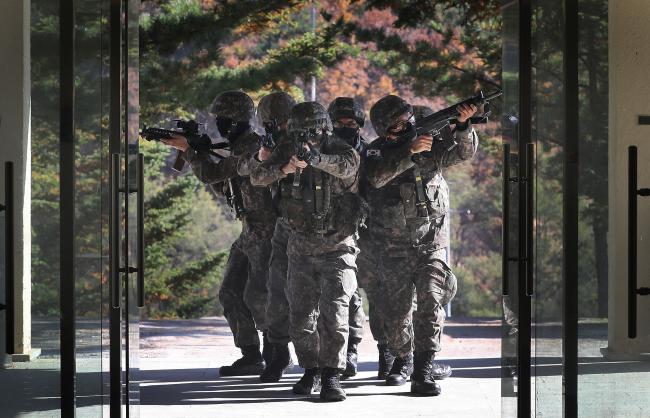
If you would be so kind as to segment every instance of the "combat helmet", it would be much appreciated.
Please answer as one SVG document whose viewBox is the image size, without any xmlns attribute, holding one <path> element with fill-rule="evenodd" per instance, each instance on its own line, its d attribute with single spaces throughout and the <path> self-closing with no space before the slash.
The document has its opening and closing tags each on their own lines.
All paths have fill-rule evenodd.
<svg viewBox="0 0 650 418">
<path fill-rule="evenodd" d="M 296 105 L 296 101 L 290 95 L 285 92 L 273 92 L 261 98 L 257 108 L 257 115 L 258 121 L 262 126 L 266 123 L 274 121 L 279 125 L 283 124 L 290 118 L 292 108 Z"/>
<path fill-rule="evenodd" d="M 288 123 L 288 130 L 290 133 L 297 132 L 313 131 L 320 130 L 324 133 L 331 133 L 333 128 L 330 118 L 325 108 L 319 102 L 303 102 L 294 106 L 291 112 L 291 117 Z"/>
<path fill-rule="evenodd" d="M 413 105 L 413 115 L 416 121 L 417 121 L 434 113 L 433 109 L 427 106 L 423 105 Z"/>
<path fill-rule="evenodd" d="M 219 118 L 229 119 L 235 122 L 248 122 L 253 118 L 255 106 L 253 100 L 245 92 L 233 90 L 221 93 L 217 96 L 212 104 L 210 112 L 211 113 Z"/>
<path fill-rule="evenodd" d="M 381 137 L 386 136 L 388 128 L 395 123 L 400 116 L 407 113 L 413 113 L 413 109 L 411 105 L 403 99 L 394 95 L 389 95 L 382 98 L 373 105 L 370 111 L 370 118 L 375 132 Z"/>
<path fill-rule="evenodd" d="M 365 123 L 365 115 L 361 104 L 357 101 L 350 97 L 338 97 L 333 101 L 331 102 L 328 108 L 328 113 L 332 121 L 335 121 L 341 118 L 347 118 L 354 119 L 360 127 L 363 127 Z"/>
</svg>

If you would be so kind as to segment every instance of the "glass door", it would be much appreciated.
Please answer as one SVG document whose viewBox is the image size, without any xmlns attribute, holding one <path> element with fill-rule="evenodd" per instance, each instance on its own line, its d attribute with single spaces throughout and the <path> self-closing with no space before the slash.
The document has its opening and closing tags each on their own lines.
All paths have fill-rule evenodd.
<svg viewBox="0 0 650 418">
<path fill-rule="evenodd" d="M 502 65 L 503 115 L 501 123 L 503 139 L 502 148 L 502 178 L 503 182 L 502 199 L 502 308 L 503 312 L 502 325 L 501 379 L 502 417 L 517 417 L 518 369 L 518 352 L 517 348 L 519 324 L 518 295 L 518 265 L 519 191 L 516 180 L 518 176 L 519 128 L 519 6 L 518 1 L 504 1 L 502 8 L 502 43 Z"/>
<path fill-rule="evenodd" d="M 650 398 L 650 266 L 649 236 L 650 232 L 650 174 L 648 161 L 650 157 L 647 69 L 650 64 L 650 55 L 646 46 L 650 31 L 647 25 L 650 11 L 645 3 L 596 0 L 579 0 L 576 26 L 578 62 L 577 69 L 578 97 L 575 112 L 578 118 L 579 171 L 576 181 L 578 212 L 576 227 L 580 245 L 580 256 L 577 272 L 576 324 L 577 328 L 577 405 L 579 417 L 648 417 L 647 403 Z"/>
<path fill-rule="evenodd" d="M 565 68 L 565 25 L 564 0 L 531 0 L 531 141 L 535 146 L 529 158 L 532 176 L 531 183 L 532 199 L 530 211 L 532 243 L 530 264 L 532 277 L 531 302 L 531 410 L 535 417 L 559 417 L 563 415 L 563 378 L 566 364 L 563 352 L 563 333 L 566 329 L 564 280 L 571 280 L 565 276 L 565 261 L 568 236 L 565 228 L 569 215 L 565 207 L 566 159 L 566 96 L 567 80 Z"/>
<path fill-rule="evenodd" d="M 76 390 L 73 394 L 76 399 L 76 415 L 82 417 L 101 417 L 108 398 L 108 391 L 104 384 L 103 368 L 108 356 L 108 344 L 104 337 L 108 330 L 109 322 L 108 296 L 106 280 L 108 275 L 108 243 L 106 234 L 108 227 L 107 177 L 108 135 L 107 129 L 109 94 L 107 88 L 107 52 L 105 47 L 107 0 L 75 0 L 74 5 L 75 34 L 74 45 L 74 102 L 73 115 L 75 134 L 74 181 L 74 238 L 75 242 L 74 297 L 75 359 Z"/>
<path fill-rule="evenodd" d="M 111 96 L 109 107 L 109 206 L 109 238 L 110 328 L 109 336 L 110 346 L 110 417 L 139 417 L 140 392 L 138 379 L 139 363 L 139 331 L 140 309 L 144 304 L 144 252 L 143 157 L 138 148 L 139 116 L 138 66 L 139 0 L 110 1 L 109 17 L 110 37 L 110 81 L 109 88 Z"/>
<path fill-rule="evenodd" d="M 144 307 L 144 159 L 139 150 L 139 18 L 140 0 L 126 0 L 124 6 L 124 20 L 125 24 L 124 35 L 124 114 L 126 154 L 125 159 L 125 180 L 128 185 L 128 191 L 125 195 L 125 221 L 126 263 L 129 267 L 124 285 L 125 361 L 125 388 L 127 395 L 127 417 L 135 418 L 139 417 L 140 392 L 139 380 L 140 308 Z"/>
<path fill-rule="evenodd" d="M 139 400 L 138 374 L 139 310 L 143 303 L 142 262 L 143 249 L 142 160 L 137 147 L 138 113 L 138 25 L 139 1 L 113 0 L 33 0 L 29 2 L 13 2 L 30 9 L 14 15 L 32 17 L 20 25 L 7 27 L 17 33 L 5 39 L 31 38 L 22 44 L 32 46 L 26 51 L 31 67 L 31 95 L 22 98 L 31 106 L 31 137 L 4 133 L 3 145 L 9 141 L 11 148 L 31 150 L 31 165 L 19 160 L 2 171 L 0 191 L 6 192 L 0 216 L 2 242 L 0 308 L 2 355 L 0 369 L 0 416 L 52 416 L 71 417 L 138 416 Z M 12 228 L 19 215 L 23 221 L 26 214 L 31 215 L 31 271 L 11 268 L 29 252 L 16 250 L 23 228 Z M 21 196 L 32 196 L 27 206 Z M 28 190 L 18 193 L 26 183 Z"/>
</svg>

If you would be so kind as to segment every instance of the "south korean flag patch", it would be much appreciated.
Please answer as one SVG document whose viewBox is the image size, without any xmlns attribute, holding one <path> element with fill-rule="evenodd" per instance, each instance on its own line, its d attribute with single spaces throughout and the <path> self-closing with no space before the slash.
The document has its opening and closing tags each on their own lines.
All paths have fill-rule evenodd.
<svg viewBox="0 0 650 418">
<path fill-rule="evenodd" d="M 379 149 L 367 149 L 366 153 L 366 157 L 371 158 L 380 158 L 382 157 L 381 150 Z"/>
</svg>

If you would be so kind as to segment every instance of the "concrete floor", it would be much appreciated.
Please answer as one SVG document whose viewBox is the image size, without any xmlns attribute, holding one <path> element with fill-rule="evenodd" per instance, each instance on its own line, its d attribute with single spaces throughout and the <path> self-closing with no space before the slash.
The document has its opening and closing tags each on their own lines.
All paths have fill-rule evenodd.
<svg viewBox="0 0 650 418">
<path fill-rule="evenodd" d="M 177 322 L 145 323 L 142 328 L 143 340 L 141 355 L 141 417 L 211 417 L 216 416 L 233 418 L 244 417 L 446 417 L 501 417 L 499 321 L 451 321 L 445 331 L 445 359 L 454 369 L 454 376 L 442 382 L 443 394 L 437 398 L 410 397 L 408 385 L 401 387 L 388 387 L 376 378 L 376 348 L 368 330 L 360 349 L 360 374 L 343 384 L 349 399 L 341 403 L 322 403 L 317 396 L 296 396 L 291 393 L 291 385 L 302 375 L 302 369 L 296 366 L 277 384 L 261 384 L 256 377 L 218 378 L 218 367 L 233 362 L 240 354 L 235 350 L 225 321 L 221 318 L 207 318 L 201 320 L 185 321 L 182 326 Z"/>
<path fill-rule="evenodd" d="M 218 368 L 235 360 L 240 354 L 233 347 L 230 332 L 223 318 L 205 318 L 197 320 L 144 321 L 141 327 L 140 370 L 132 376 L 140 381 L 140 414 L 131 414 L 131 418 L 254 417 L 374 417 L 515 417 L 515 397 L 501 397 L 500 321 L 453 318 L 445 329 L 443 359 L 454 367 L 454 377 L 442 382 L 443 394 L 435 398 L 418 398 L 409 396 L 409 387 L 387 387 L 376 379 L 376 348 L 368 330 L 360 349 L 360 375 L 343 384 L 349 397 L 345 402 L 333 404 L 319 402 L 318 397 L 294 396 L 289 389 L 303 372 L 297 366 L 278 384 L 260 384 L 256 377 L 219 378 Z M 602 358 L 600 350 L 606 343 L 606 322 L 581 323 L 579 394 L 580 418 L 650 417 L 647 406 L 650 389 L 650 362 L 610 361 Z M 35 325 L 35 345 L 44 349 L 41 357 L 30 363 L 15 363 L 10 369 L 0 370 L 0 418 L 27 417 L 59 417 L 60 376 L 55 322 L 44 321 Z M 99 324 L 90 322 L 80 325 L 78 332 L 77 383 L 77 417 L 108 417 L 107 355 Z M 560 324 L 545 324 L 535 328 L 533 382 L 534 417 L 560 417 L 562 400 Z"/>
</svg>

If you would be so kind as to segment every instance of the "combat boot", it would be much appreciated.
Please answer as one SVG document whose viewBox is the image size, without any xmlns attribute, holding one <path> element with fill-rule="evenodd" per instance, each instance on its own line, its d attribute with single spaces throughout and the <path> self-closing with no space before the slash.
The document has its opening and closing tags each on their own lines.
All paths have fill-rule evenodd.
<svg viewBox="0 0 650 418">
<path fill-rule="evenodd" d="M 432 375 L 433 369 L 433 362 L 435 353 L 433 351 L 415 352 L 415 362 L 414 371 L 411 377 L 411 393 L 418 395 L 429 396 L 438 396 L 441 392 L 441 387 L 436 382 Z"/>
<path fill-rule="evenodd" d="M 356 375 L 358 366 L 358 353 L 357 344 L 349 344 L 348 347 L 346 359 L 346 368 L 341 377 L 344 380 Z"/>
<path fill-rule="evenodd" d="M 390 371 L 386 379 L 386 384 L 389 386 L 397 386 L 404 385 L 413 372 L 413 354 L 409 354 L 404 357 L 396 357 L 394 361 Z"/>
<path fill-rule="evenodd" d="M 378 379 L 385 380 L 388 376 L 389 372 L 391 369 L 395 358 L 392 354 L 385 343 L 377 345 L 379 353 L 378 368 Z"/>
<path fill-rule="evenodd" d="M 278 382 L 287 368 L 289 368 L 292 364 L 291 356 L 289 350 L 288 344 L 272 344 L 272 355 L 271 359 L 267 364 L 260 376 L 260 381 L 265 383 Z"/>
<path fill-rule="evenodd" d="M 431 374 L 434 380 L 444 380 L 452 375 L 452 369 L 450 365 L 442 363 L 434 362 L 432 364 L 432 370 Z"/>
<path fill-rule="evenodd" d="M 273 346 L 268 339 L 267 334 L 265 331 L 263 334 L 263 343 L 262 356 L 265 363 L 267 365 L 270 363 L 273 357 Z"/>
<path fill-rule="evenodd" d="M 220 369 L 220 376 L 235 376 L 254 375 L 258 375 L 263 371 L 265 364 L 259 349 L 259 346 L 255 345 L 245 346 L 241 347 L 242 357 L 229 366 L 222 366 Z"/>
<path fill-rule="evenodd" d="M 305 372 L 301 378 L 293 387 L 293 393 L 301 395 L 309 395 L 312 393 L 318 393 L 321 389 L 321 379 L 320 372 L 319 368 L 313 368 L 309 369 L 306 369 Z"/>
<path fill-rule="evenodd" d="M 321 399 L 329 402 L 342 401 L 346 399 L 346 395 L 340 384 L 339 370 L 334 368 L 324 368 L 322 372 L 322 386 L 320 394 Z"/>
</svg>

